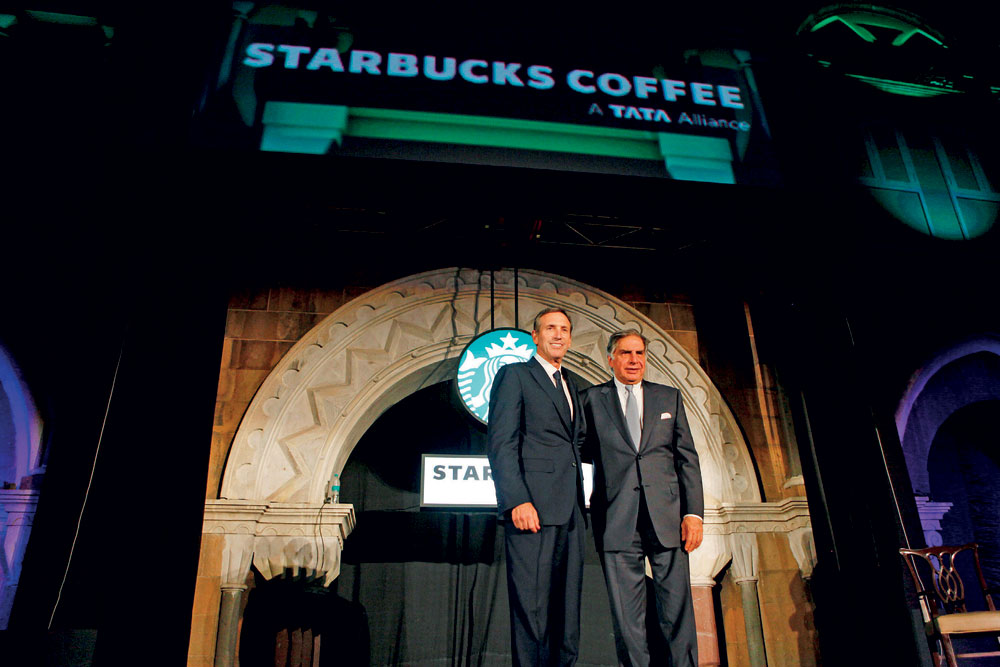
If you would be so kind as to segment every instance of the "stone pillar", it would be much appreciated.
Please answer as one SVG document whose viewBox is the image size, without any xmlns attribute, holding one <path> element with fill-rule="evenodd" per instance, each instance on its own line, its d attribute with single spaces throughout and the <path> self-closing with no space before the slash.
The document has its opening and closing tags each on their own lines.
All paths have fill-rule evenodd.
<svg viewBox="0 0 1000 667">
<path fill-rule="evenodd" d="M 215 667 L 233 667 L 239 635 L 241 605 L 251 564 L 267 579 L 287 573 L 319 581 L 328 587 L 339 574 L 343 542 L 353 529 L 355 522 L 353 505 L 339 504 L 282 503 L 220 499 L 206 501 L 203 533 L 224 535 L 221 569 L 219 620 L 216 636 Z"/>
<path fill-rule="evenodd" d="M 5 630 L 7 627 L 25 552 L 31 531 L 38 500 L 39 491 L 22 489 L 0 489 L 0 630 Z"/>
<path fill-rule="evenodd" d="M 713 589 L 716 584 L 715 577 L 730 559 L 725 538 L 722 534 L 709 533 L 709 528 L 707 523 L 703 544 L 692 553 L 690 561 L 691 571 L 691 588 L 695 615 L 697 635 L 699 666 L 716 667 L 721 664 L 721 649 L 718 634 L 718 622 L 715 615 Z"/>
<path fill-rule="evenodd" d="M 757 587 L 758 575 L 758 548 L 756 535 L 752 533 L 737 533 L 729 536 L 733 558 L 732 572 L 735 581 L 740 588 L 745 622 L 750 667 L 766 667 L 767 661 Z"/>
<path fill-rule="evenodd" d="M 944 543 L 940 533 L 943 518 L 951 508 L 954 503 L 946 502 L 931 502 L 927 496 L 915 496 L 916 505 L 927 547 L 940 546 Z"/>
<path fill-rule="evenodd" d="M 254 534 L 226 534 L 222 558 L 222 576 L 219 621 L 216 643 L 215 667 L 234 667 L 242 600 L 253 556 Z"/>
</svg>

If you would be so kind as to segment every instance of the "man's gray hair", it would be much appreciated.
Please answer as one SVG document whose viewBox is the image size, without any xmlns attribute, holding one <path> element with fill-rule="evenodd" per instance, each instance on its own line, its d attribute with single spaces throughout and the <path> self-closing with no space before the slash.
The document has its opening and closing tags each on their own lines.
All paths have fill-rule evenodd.
<svg viewBox="0 0 1000 667">
<path fill-rule="evenodd" d="M 572 319 L 566 310 L 560 307 L 549 307 L 540 311 L 534 318 L 532 331 L 539 331 L 540 321 L 543 316 L 553 313 L 560 313 L 564 315 L 570 323 L 570 332 L 572 332 L 573 324 Z"/>
<path fill-rule="evenodd" d="M 630 336 L 634 336 L 638 337 L 643 341 L 644 349 L 648 346 L 648 340 L 642 333 L 635 329 L 625 329 L 615 332 L 610 337 L 607 346 L 607 353 L 609 357 L 613 356 L 619 342 L 623 339 Z"/>
</svg>

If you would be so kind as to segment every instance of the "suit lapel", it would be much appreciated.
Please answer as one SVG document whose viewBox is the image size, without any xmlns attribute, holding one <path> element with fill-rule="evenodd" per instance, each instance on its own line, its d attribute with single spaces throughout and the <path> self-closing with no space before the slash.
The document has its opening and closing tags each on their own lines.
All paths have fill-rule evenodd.
<svg viewBox="0 0 1000 667">
<path fill-rule="evenodd" d="M 548 376 L 545 370 L 537 360 L 532 358 L 530 365 L 532 375 L 555 406 L 558 414 L 566 429 L 571 434 L 573 433 L 572 420 L 570 414 L 569 406 L 565 396 L 561 390 L 557 390 L 555 386 L 552 378 Z M 564 383 L 568 380 L 564 372 L 562 375 Z M 570 393 L 571 397 L 574 393 L 571 389 Z"/>
<path fill-rule="evenodd" d="M 614 381 L 612 382 L 604 386 L 601 391 L 605 408 L 611 417 L 612 422 L 619 431 L 626 442 L 632 444 L 634 449 L 637 443 L 632 443 L 624 417 Z"/>
<path fill-rule="evenodd" d="M 657 396 L 655 396 L 655 387 L 644 381 L 642 382 L 643 392 L 643 417 L 639 451 L 641 451 L 646 445 L 650 439 L 653 430 L 659 420 L 659 415 L 657 412 Z"/>
</svg>

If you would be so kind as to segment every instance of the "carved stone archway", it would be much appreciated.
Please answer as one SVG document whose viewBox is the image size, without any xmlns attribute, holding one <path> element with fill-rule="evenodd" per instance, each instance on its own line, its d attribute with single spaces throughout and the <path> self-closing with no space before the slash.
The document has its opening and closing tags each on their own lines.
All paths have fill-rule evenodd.
<svg viewBox="0 0 1000 667">
<path fill-rule="evenodd" d="M 222 570 L 223 591 L 216 664 L 226 664 L 234 647 L 239 599 L 251 560 L 265 576 L 289 570 L 332 581 L 339 572 L 341 545 L 355 524 L 352 506 L 326 504 L 330 478 L 343 469 L 353 449 L 370 426 L 388 408 L 423 387 L 449 378 L 466 343 L 491 327 L 489 273 L 451 268 L 411 276 L 376 288 L 338 309 L 301 338 L 267 377 L 248 408 L 231 446 L 218 499 L 206 503 L 205 533 L 225 535 Z M 564 307 L 574 320 L 573 346 L 563 363 L 591 384 L 610 379 L 605 350 L 610 333 L 625 328 L 637 328 L 649 339 L 646 378 L 680 389 L 702 465 L 706 505 L 706 542 L 692 557 L 692 585 L 710 591 L 716 575 L 733 559 L 733 536 L 739 533 L 802 531 L 809 523 L 805 502 L 762 503 L 752 459 L 733 415 L 702 368 L 681 346 L 651 320 L 612 295 L 571 279 L 524 269 L 517 274 L 518 323 L 514 321 L 515 298 L 514 272 L 495 273 L 493 325 L 529 329 L 534 312 L 549 306 Z M 756 578 L 756 568 L 747 566 L 742 576 Z M 811 570 L 810 562 L 799 562 L 803 572 Z M 711 594 L 704 599 L 711 610 Z"/>
<path fill-rule="evenodd" d="M 224 474 L 220 497 L 230 499 L 301 503 L 322 503 L 331 474 L 341 471 L 358 440 L 383 411 L 418 388 L 445 378 L 467 341 L 490 328 L 490 275 L 470 270 L 446 269 L 412 276 L 377 288 L 337 310 L 302 338 L 270 374 L 251 403 L 235 437 Z M 704 470 L 707 504 L 761 501 L 749 452 L 731 413 L 698 363 L 653 322 L 615 297 L 584 284 L 541 272 L 520 271 L 518 285 L 520 322 L 513 322 L 514 296 L 513 273 L 497 273 L 495 325 L 530 328 L 530 318 L 542 307 L 558 305 L 568 310 L 574 321 L 574 344 L 564 363 L 591 383 L 609 379 L 604 349 L 610 332 L 635 326 L 650 339 L 646 378 L 678 387 L 684 399 Z"/>
</svg>

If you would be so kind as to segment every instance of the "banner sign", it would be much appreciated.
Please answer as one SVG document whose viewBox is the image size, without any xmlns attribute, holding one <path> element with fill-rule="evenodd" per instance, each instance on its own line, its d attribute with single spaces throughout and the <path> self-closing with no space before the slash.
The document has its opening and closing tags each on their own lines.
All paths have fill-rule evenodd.
<svg viewBox="0 0 1000 667">
<path fill-rule="evenodd" d="M 459 455 L 439 455 L 423 454 L 421 468 L 420 500 L 422 507 L 496 507 L 496 497 L 490 464 L 487 456 Z M 593 467 L 589 464 L 583 464 L 584 492 L 588 507 L 593 484 Z"/>
<path fill-rule="evenodd" d="M 503 60 L 424 53 L 353 49 L 342 54 L 333 46 L 307 43 L 271 31 L 256 35 L 244 48 L 241 66 L 259 71 L 269 98 L 309 102 L 514 117 L 651 130 L 723 135 L 734 132 L 747 132 L 751 129 L 750 96 L 738 70 L 707 67 L 653 76 L 651 72 L 607 71 L 595 66 L 572 66 L 561 68 L 548 64 L 522 62 L 517 56 Z"/>
<path fill-rule="evenodd" d="M 569 43 L 565 49 L 512 40 L 474 43 L 464 36 L 410 34 L 373 25 L 358 25 L 348 33 L 297 25 L 267 23 L 262 16 L 235 29 L 221 69 L 218 86 L 230 92 L 237 114 L 205 114 L 207 124 L 239 118 L 250 132 L 230 133 L 235 140 L 257 141 L 260 150 L 271 151 L 525 166 L 731 183 L 775 183 L 779 180 L 770 137 L 748 52 L 737 49 L 664 49 L 651 46 L 647 52 L 611 49 L 597 57 L 591 48 L 575 55 Z M 205 137 L 227 136 L 224 128 L 209 128 Z"/>
</svg>

